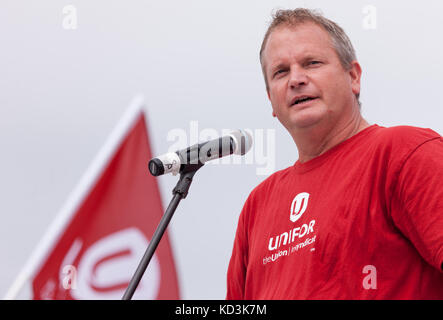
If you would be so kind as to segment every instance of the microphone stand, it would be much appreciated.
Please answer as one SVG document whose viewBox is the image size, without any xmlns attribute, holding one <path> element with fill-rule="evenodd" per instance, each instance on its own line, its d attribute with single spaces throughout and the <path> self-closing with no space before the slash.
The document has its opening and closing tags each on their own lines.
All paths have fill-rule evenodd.
<svg viewBox="0 0 443 320">
<path fill-rule="evenodd" d="M 132 297 L 143 275 L 146 270 L 151 259 L 166 229 L 180 201 L 186 197 L 194 175 L 196 172 L 203 164 L 200 163 L 192 166 L 185 172 L 181 172 L 179 181 L 173 190 L 173 197 L 160 222 L 137 269 L 136 270 L 121 300 L 131 300 Z"/>
</svg>

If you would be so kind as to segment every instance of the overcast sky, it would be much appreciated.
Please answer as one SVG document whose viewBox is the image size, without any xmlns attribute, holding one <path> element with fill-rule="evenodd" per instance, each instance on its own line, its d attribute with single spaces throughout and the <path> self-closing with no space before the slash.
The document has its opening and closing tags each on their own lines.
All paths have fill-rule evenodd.
<svg viewBox="0 0 443 320">
<path fill-rule="evenodd" d="M 165 153 L 174 142 L 176 134 L 185 133 L 189 140 L 235 128 L 250 128 L 261 143 L 248 164 L 206 166 L 196 175 L 188 197 L 181 204 L 169 228 L 183 299 L 224 299 L 226 272 L 239 213 L 250 191 L 271 173 L 292 165 L 297 159 L 297 151 L 291 137 L 271 114 L 258 59 L 258 51 L 273 9 L 302 7 L 317 8 L 344 28 L 353 43 L 363 70 L 361 99 L 363 116 L 370 122 L 384 126 L 407 125 L 431 128 L 443 133 L 443 115 L 441 99 L 443 66 L 443 46 L 441 40 L 443 3 L 439 1 L 374 1 L 203 1 L 79 1 L 39 1 L 3 0 L 0 4 L 0 178 L 0 241 L 1 267 L 0 294 L 4 294 L 74 187 L 136 94 L 141 93 L 146 97 L 147 122 L 154 154 Z M 166 176 L 159 179 L 164 206 L 169 202 L 177 177 Z M 63 9 L 70 4 L 76 9 L 77 25 L 73 30 L 65 27 Z"/>
</svg>

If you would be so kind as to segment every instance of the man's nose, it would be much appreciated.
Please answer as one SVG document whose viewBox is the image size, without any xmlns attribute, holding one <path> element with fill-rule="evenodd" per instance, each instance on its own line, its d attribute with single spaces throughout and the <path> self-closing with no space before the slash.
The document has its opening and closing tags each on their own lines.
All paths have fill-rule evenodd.
<svg viewBox="0 0 443 320">
<path fill-rule="evenodd" d="M 308 78 L 305 72 L 302 68 L 298 67 L 292 67 L 291 70 L 290 74 L 289 85 L 292 89 L 299 88 L 299 87 L 307 84 L 308 82 Z"/>
</svg>

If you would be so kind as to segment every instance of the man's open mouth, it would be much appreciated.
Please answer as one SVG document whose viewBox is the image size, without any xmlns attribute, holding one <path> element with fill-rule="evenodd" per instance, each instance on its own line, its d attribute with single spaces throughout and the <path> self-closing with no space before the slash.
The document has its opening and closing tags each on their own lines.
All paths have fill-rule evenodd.
<svg viewBox="0 0 443 320">
<path fill-rule="evenodd" d="M 312 100 L 317 99 L 317 97 L 302 97 L 297 99 L 291 104 L 292 105 L 290 106 L 295 105 L 305 102 Z"/>
</svg>

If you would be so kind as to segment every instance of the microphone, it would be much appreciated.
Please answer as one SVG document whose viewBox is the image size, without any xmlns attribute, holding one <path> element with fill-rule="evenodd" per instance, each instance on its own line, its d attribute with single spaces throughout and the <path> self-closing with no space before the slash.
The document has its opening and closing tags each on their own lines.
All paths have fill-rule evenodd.
<svg viewBox="0 0 443 320">
<path fill-rule="evenodd" d="M 150 160 L 148 166 L 150 173 L 154 176 L 159 176 L 165 174 L 171 173 L 175 175 L 179 173 L 187 172 L 198 169 L 205 164 L 205 162 L 233 154 L 242 155 L 246 154 L 252 147 L 252 135 L 244 130 L 237 129 L 231 132 L 227 135 L 222 137 L 198 144 L 195 144 L 185 149 L 174 152 L 170 152 Z"/>
</svg>

